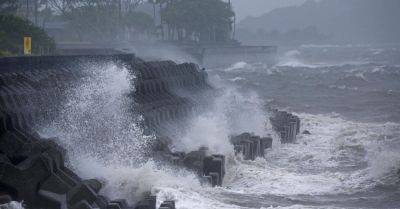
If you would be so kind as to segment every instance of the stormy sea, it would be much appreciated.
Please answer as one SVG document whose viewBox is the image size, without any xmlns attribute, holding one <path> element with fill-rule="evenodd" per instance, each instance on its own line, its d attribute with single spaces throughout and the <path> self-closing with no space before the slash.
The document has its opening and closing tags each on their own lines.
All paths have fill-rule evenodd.
<svg viewBox="0 0 400 209">
<path fill-rule="evenodd" d="M 299 115 L 302 121 L 302 131 L 307 130 L 312 134 L 298 137 L 296 144 L 275 146 L 268 153 L 266 158 L 252 163 L 239 163 L 231 169 L 233 177 L 217 195 L 212 194 L 230 205 L 226 208 L 242 207 L 251 208 L 400 208 L 400 183 L 399 179 L 400 157 L 400 46 L 302 46 L 297 49 L 284 52 L 279 58 L 277 65 L 270 67 L 240 62 L 227 69 L 220 69 L 212 73 L 243 91 L 255 91 L 268 108 L 283 108 Z"/>
<path fill-rule="evenodd" d="M 400 46 L 317 46 L 309 45 L 281 52 L 275 65 L 271 66 L 259 63 L 237 62 L 226 68 L 207 69 L 210 84 L 218 90 L 218 95 L 204 113 L 192 118 L 185 135 L 172 141 L 172 149 L 176 151 L 191 151 L 206 145 L 212 152 L 227 155 L 226 174 L 222 187 L 202 186 L 196 174 L 184 169 L 161 164 L 146 157 L 154 137 L 146 134 L 139 124 L 143 118 L 138 114 L 132 113 L 129 100 L 134 80 L 127 69 L 111 62 L 99 65 L 88 65 L 86 75 L 68 93 L 68 98 L 58 116 L 50 123 L 43 125 L 39 131 L 43 136 L 56 137 L 57 142 L 66 148 L 68 155 L 67 164 L 83 178 L 99 178 L 105 186 L 101 193 L 111 198 L 118 199 L 124 198 L 133 203 L 138 200 L 143 192 L 150 191 L 157 195 L 158 205 L 164 200 L 175 200 L 177 209 L 292 208 L 400 208 Z M 250 132 L 262 136 L 272 136 L 273 147 L 267 150 L 265 158 L 248 161 L 234 155 L 234 148 L 229 142 L 229 135 Z M 307 131 L 311 134 L 300 134 L 295 144 L 281 144 L 270 125 L 268 112 L 272 107 L 292 112 L 301 118 L 301 132 Z"/>
</svg>

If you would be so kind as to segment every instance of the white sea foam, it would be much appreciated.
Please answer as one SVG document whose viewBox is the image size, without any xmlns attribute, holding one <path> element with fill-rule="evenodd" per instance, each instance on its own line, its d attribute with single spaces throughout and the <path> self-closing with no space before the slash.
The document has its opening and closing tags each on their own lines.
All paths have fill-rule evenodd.
<svg viewBox="0 0 400 209">
<path fill-rule="evenodd" d="M 246 79 L 242 77 L 238 77 L 240 76 L 236 77 L 231 79 L 228 79 L 233 82 L 245 81 Z"/>
<path fill-rule="evenodd" d="M 157 194 L 165 188 L 189 191 L 194 190 L 198 190 L 202 188 L 196 175 L 195 174 L 185 170 L 166 166 L 157 166 L 152 160 L 136 166 L 132 166 L 122 165 L 117 162 L 106 164 L 102 161 L 92 158 L 84 158 L 86 159 L 81 159 L 75 163 L 75 166 L 83 178 L 97 178 L 107 183 L 101 193 L 113 199 L 118 199 L 122 198 L 127 200 L 131 203 L 138 201 L 142 197 L 143 193 L 150 191 L 154 194 Z M 172 198 L 168 198 L 168 200 L 178 199 L 174 197 Z M 163 200 L 167 200 L 165 196 Z"/>
<path fill-rule="evenodd" d="M 241 162 L 228 168 L 231 177 L 227 179 L 226 185 L 232 188 L 232 192 L 238 193 L 255 194 L 294 195 L 313 195 L 351 193 L 367 190 L 381 183 L 381 180 L 396 171 L 400 165 L 400 156 L 396 147 L 389 148 L 394 142 L 399 141 L 400 124 L 390 123 L 385 124 L 359 123 L 344 120 L 335 116 L 301 114 L 303 130 L 309 130 L 313 135 L 303 135 L 298 140 L 298 144 L 283 145 L 268 151 L 266 159 L 253 162 Z M 352 172 L 347 171 L 354 165 Z"/>
<path fill-rule="evenodd" d="M 314 68 L 318 67 L 317 65 L 307 64 L 303 61 L 301 59 L 301 52 L 297 50 L 292 50 L 287 52 L 280 58 L 280 59 L 277 65 L 277 66 L 284 67 L 299 67 Z"/>
<path fill-rule="evenodd" d="M 224 70 L 228 72 L 235 71 L 239 71 L 248 70 L 252 69 L 252 66 L 249 64 L 245 62 L 238 62 L 234 64 L 228 68 L 224 69 Z"/>
<path fill-rule="evenodd" d="M 290 206 L 277 206 L 275 207 L 273 206 L 265 208 L 266 207 L 259 208 L 262 209 L 321 209 L 321 206 L 313 206 L 297 205 L 294 205 Z M 322 207 L 325 209 L 346 209 L 348 208 L 339 207 L 327 206 Z"/>
<path fill-rule="evenodd" d="M 23 209 L 25 208 L 23 204 L 23 202 L 19 202 L 13 201 L 11 202 L 6 204 L 2 204 L 0 205 L 0 209 Z"/>
<path fill-rule="evenodd" d="M 180 188 L 161 188 L 158 194 L 160 201 L 165 200 L 172 199 L 176 200 L 176 207 L 179 209 L 190 209 L 194 208 L 203 209 L 245 209 L 245 207 L 241 207 L 221 201 L 222 196 L 218 194 L 222 190 L 219 188 L 212 188 L 203 188 L 200 190 L 187 190 Z"/>
<path fill-rule="evenodd" d="M 203 146 L 208 146 L 212 152 L 227 154 L 227 172 L 223 188 L 202 187 L 195 174 L 181 169 L 159 166 L 151 161 L 144 161 L 143 157 L 147 144 L 154 138 L 145 136 L 137 123 L 141 120 L 140 116 L 128 114 L 131 106 L 126 96 L 132 89 L 130 84 L 131 78 L 126 69 L 109 63 L 105 65 L 88 67 L 88 76 L 70 92 L 70 98 L 59 118 L 55 120 L 53 125 L 42 130 L 43 135 L 59 137 L 59 142 L 66 147 L 71 159 L 70 163 L 78 174 L 85 178 L 99 178 L 106 184 L 102 193 L 112 198 L 125 198 L 131 202 L 135 202 L 143 192 L 151 190 L 158 195 L 158 205 L 163 200 L 176 200 L 178 209 L 199 208 L 203 209 L 218 208 L 242 208 L 231 204 L 223 198 L 226 193 L 265 195 L 312 195 L 350 193 L 366 190 L 382 183 L 391 183 L 390 175 L 399 168 L 400 162 L 399 147 L 400 125 L 394 123 L 380 124 L 352 122 L 341 118 L 336 115 L 322 115 L 300 114 L 303 130 L 308 130 L 313 134 L 299 136 L 297 144 L 281 145 L 274 135 L 273 149 L 268 150 L 266 159 L 258 159 L 253 162 L 232 157 L 233 148 L 228 139 L 230 134 L 250 132 L 263 136 L 273 132 L 262 107 L 263 101 L 254 93 L 244 93 L 218 79 L 213 82 L 222 92 L 211 107 L 209 111 L 194 118 L 187 135 L 175 144 L 180 150 L 191 151 Z M 295 205 L 281 208 L 308 208 Z M 236 69 L 247 67 L 243 63 L 237 65 Z"/>
</svg>

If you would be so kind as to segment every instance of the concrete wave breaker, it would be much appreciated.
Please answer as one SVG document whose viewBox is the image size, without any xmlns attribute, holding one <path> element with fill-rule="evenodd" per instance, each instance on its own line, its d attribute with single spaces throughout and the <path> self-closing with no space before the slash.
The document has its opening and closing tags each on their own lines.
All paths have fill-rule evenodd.
<svg viewBox="0 0 400 209">
<path fill-rule="evenodd" d="M 296 140 L 297 135 L 300 133 L 300 121 L 299 117 L 285 111 L 282 111 L 274 110 L 271 117 L 270 116 L 270 121 L 274 130 L 277 132 L 281 139 L 282 144 L 283 143 L 294 143 Z"/>
<path fill-rule="evenodd" d="M 207 101 L 209 97 L 214 91 L 207 82 L 207 74 L 196 65 L 189 63 L 180 64 L 178 65 L 170 61 L 162 61 L 160 62 L 142 62 L 135 65 L 137 78 L 135 82 L 136 90 L 134 93 L 134 97 L 140 111 L 144 117 L 146 126 L 150 131 L 162 136 L 175 137 L 184 129 L 186 123 L 184 119 L 191 115 L 198 113 L 205 107 L 203 103 Z"/>
<path fill-rule="evenodd" d="M 247 160 L 254 160 L 258 157 L 265 157 L 265 150 L 269 148 L 272 148 L 272 138 L 268 137 L 261 138 L 261 137 L 248 133 L 243 133 L 243 134 L 236 136 L 232 136 L 230 139 L 231 143 L 234 145 L 235 155 L 242 154 L 244 159 Z"/>
<path fill-rule="evenodd" d="M 154 197 L 148 197 L 141 201 L 135 206 L 128 206 L 124 200 L 115 200 L 111 201 L 99 194 L 103 184 L 96 180 L 83 180 L 64 165 L 65 150 L 55 144 L 53 139 L 42 139 L 34 130 L 41 122 L 49 120 L 54 116 L 67 98 L 66 91 L 83 76 L 82 71 L 86 63 L 93 63 L 98 64 L 110 62 L 127 67 L 130 72 L 135 75 L 132 104 L 144 117 L 144 126 L 148 134 L 154 134 L 160 137 L 165 136 L 174 136 L 186 118 L 204 108 L 202 104 L 213 90 L 207 83 L 207 74 L 196 65 L 187 63 L 179 64 L 170 61 L 152 62 L 145 62 L 131 54 L 120 55 L 76 56 L 19 57 L 0 58 L 0 165 L 0 202 L 7 202 L 11 200 L 22 201 L 30 208 L 36 208 L 89 209 L 93 208 L 108 209 L 140 208 L 147 209 L 156 209 Z M 208 179 L 212 185 L 221 185 L 225 173 L 223 156 L 201 154 L 193 152 L 181 156 L 176 153 L 167 153 L 189 168 L 195 167 L 200 164 L 199 172 Z M 174 201 L 165 201 L 160 208 L 175 208 Z"/>
<path fill-rule="evenodd" d="M 133 208 L 128 206 L 124 200 L 111 200 L 99 194 L 102 187 L 102 183 L 94 179 L 84 180 L 79 177 L 64 165 L 65 150 L 59 146 L 51 139 L 47 139 L 41 138 L 38 134 L 31 130 L 27 130 L 17 124 L 13 123 L 9 115 L 5 113 L 0 113 L 0 128 L 1 132 L 0 145 L 0 199 L 6 200 L 3 203 L 10 201 L 23 201 L 30 208 L 39 208 L 86 209 L 98 208 L 103 209 L 124 209 Z"/>
<path fill-rule="evenodd" d="M 169 149 L 167 144 L 164 142 L 168 139 L 161 139 L 157 141 L 159 142 L 154 148 L 153 158 L 160 161 L 164 163 L 168 163 L 171 165 L 185 168 L 194 172 L 198 175 L 200 179 L 203 184 L 207 184 L 213 187 L 218 186 L 222 186 L 225 173 L 225 156 L 221 155 L 214 154 L 210 155 L 208 152 L 208 148 L 203 147 L 198 150 L 187 153 L 181 152 L 173 152 Z"/>
</svg>

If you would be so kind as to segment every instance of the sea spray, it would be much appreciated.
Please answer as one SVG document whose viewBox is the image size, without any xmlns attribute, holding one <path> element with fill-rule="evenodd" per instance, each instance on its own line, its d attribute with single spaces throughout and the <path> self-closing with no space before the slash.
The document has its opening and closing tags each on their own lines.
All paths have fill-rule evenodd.
<svg viewBox="0 0 400 209">
<path fill-rule="evenodd" d="M 277 65 L 277 66 L 284 67 L 300 67 L 311 68 L 315 68 L 317 67 L 316 65 L 306 64 L 303 59 L 302 61 L 301 54 L 301 52 L 297 50 L 292 50 L 287 52 L 282 56 L 281 56 Z"/>
<path fill-rule="evenodd" d="M 266 159 L 260 159 L 253 162 L 249 161 L 239 161 L 232 167 L 228 167 L 227 172 L 232 176 L 226 179 L 225 185 L 231 188 L 233 193 L 240 192 L 257 195 L 262 195 L 268 190 L 268 194 L 275 195 L 295 196 L 299 195 L 352 194 L 362 191 L 367 191 L 383 185 L 396 185 L 397 179 L 396 173 L 400 166 L 400 158 L 397 151 L 399 146 L 399 124 L 393 123 L 380 124 L 374 123 L 361 123 L 344 120 L 336 115 L 321 115 L 299 114 L 303 122 L 303 128 L 309 130 L 313 135 L 302 135 L 298 140 L 298 144 L 289 144 L 279 146 L 267 151 Z"/>
<path fill-rule="evenodd" d="M 141 199 L 143 193 L 150 191 L 156 194 L 160 193 L 159 200 L 167 199 L 165 190 L 178 189 L 184 191 L 201 192 L 209 186 L 202 187 L 196 174 L 186 170 L 153 162 L 147 155 L 154 136 L 145 136 L 139 124 L 142 120 L 141 116 L 135 112 L 132 99 L 129 94 L 134 90 L 133 84 L 135 80 L 126 68 L 117 65 L 111 62 L 93 65 L 87 63 L 84 67 L 83 76 L 68 92 L 68 100 L 58 117 L 54 119 L 50 125 L 43 128 L 40 134 L 51 137 L 57 136 L 57 142 L 67 149 L 69 160 L 69 165 L 75 170 L 77 174 L 86 179 L 96 178 L 103 182 L 105 187 L 102 189 L 101 193 L 112 199 L 125 199 L 132 204 Z M 229 142 L 226 133 L 225 137 L 227 146 Z M 218 137 L 213 134 L 214 140 Z"/>
<path fill-rule="evenodd" d="M 19 202 L 13 201 L 11 202 L 6 204 L 2 204 L 0 205 L 0 209 L 25 209 L 23 202 Z"/>
<path fill-rule="evenodd" d="M 40 131 L 42 135 L 50 137 L 57 137 L 57 143 L 66 148 L 70 166 L 81 176 L 87 178 L 100 178 L 105 184 L 104 193 L 114 198 L 125 198 L 132 203 L 138 200 L 141 194 L 161 182 L 156 180 L 165 169 L 152 166 L 146 166 L 148 152 L 154 137 L 144 135 L 140 124 L 142 120 L 141 116 L 135 112 L 132 99 L 129 95 L 134 89 L 133 83 L 134 79 L 127 69 L 112 62 L 95 64 L 87 62 L 83 67 L 83 77 L 75 83 L 67 93 L 68 99 L 58 116 L 47 126 Z M 195 176 L 190 173 L 186 176 Z"/>
<path fill-rule="evenodd" d="M 164 190 L 164 188 L 170 188 L 190 191 L 191 190 L 200 190 L 202 187 L 198 179 L 197 175 L 189 171 L 166 165 L 160 165 L 151 160 L 136 166 L 132 166 L 122 165 L 116 162 L 114 163 L 106 164 L 98 159 L 92 158 L 88 158 L 75 163 L 76 169 L 82 171 L 81 174 L 83 178 L 91 178 L 95 177 L 106 183 L 106 187 L 101 192 L 108 197 L 114 199 L 118 199 L 122 198 L 128 200 L 131 204 L 136 202 L 142 198 L 144 193 L 151 192 L 158 195 L 159 192 Z M 176 200 L 178 199 L 159 196 L 158 201 L 169 200 Z"/>
<path fill-rule="evenodd" d="M 211 104 L 204 113 L 194 116 L 189 123 L 189 128 L 184 136 L 176 141 L 173 145 L 177 150 L 189 152 L 188 151 L 198 150 L 201 147 L 208 147 L 211 153 L 226 154 L 232 154 L 233 148 L 229 140 L 230 136 L 248 132 L 261 136 L 266 136 L 267 132 L 266 125 L 268 117 L 267 113 L 263 109 L 263 101 L 253 92 L 242 93 L 233 86 L 227 84 L 217 78 L 211 78 L 211 82 L 220 92 L 220 94 L 214 98 Z"/>
<path fill-rule="evenodd" d="M 139 125 L 141 120 L 140 115 L 136 114 L 133 109 L 133 101 L 127 96 L 134 90 L 131 83 L 134 80 L 126 68 L 117 65 L 111 62 L 98 64 L 89 63 L 82 67 L 84 76 L 67 92 L 68 100 L 60 112 L 58 117 L 53 120 L 51 125 L 42 130 L 41 132 L 51 136 L 55 136 L 59 138 L 59 142 L 68 149 L 68 154 L 72 162 L 76 161 L 84 155 L 95 157 L 102 158 L 104 162 L 117 162 L 121 163 L 134 164 L 144 156 L 147 144 L 152 138 L 143 135 L 143 131 Z"/>
</svg>

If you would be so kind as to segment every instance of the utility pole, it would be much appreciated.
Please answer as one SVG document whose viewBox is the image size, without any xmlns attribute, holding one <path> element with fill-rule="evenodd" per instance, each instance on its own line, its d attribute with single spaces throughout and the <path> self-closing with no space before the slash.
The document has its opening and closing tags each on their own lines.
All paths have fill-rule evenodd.
<svg viewBox="0 0 400 209">
<path fill-rule="evenodd" d="M 36 27 L 38 24 L 38 0 L 34 0 L 34 20 Z"/>
<path fill-rule="evenodd" d="M 164 28 L 163 23 L 163 16 L 161 15 L 162 7 L 162 3 L 163 2 L 159 1 L 159 5 L 160 17 L 160 24 L 161 32 L 162 40 L 166 39 L 165 38 Z"/>
<path fill-rule="evenodd" d="M 122 0 L 119 0 L 118 3 L 118 30 L 120 31 L 117 31 L 117 34 L 120 34 L 118 35 L 120 39 L 121 38 L 122 28 Z"/>
<path fill-rule="evenodd" d="M 233 26 L 233 41 L 235 39 L 236 29 L 236 14 L 234 14 L 234 15 L 233 19 L 234 17 Z"/>
<path fill-rule="evenodd" d="M 154 27 L 156 24 L 156 0 L 152 0 L 153 6 L 153 15 Z"/>
<path fill-rule="evenodd" d="M 30 20 L 29 19 L 29 0 L 26 0 L 26 19 Z"/>
<path fill-rule="evenodd" d="M 122 0 L 119 0 L 118 3 L 118 18 L 119 24 L 121 27 L 122 15 Z"/>
</svg>

